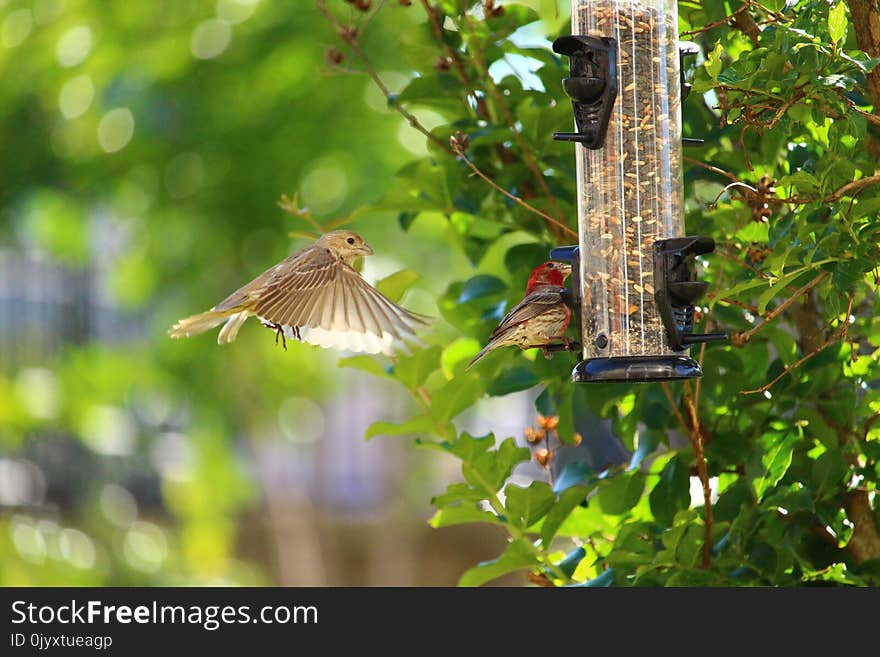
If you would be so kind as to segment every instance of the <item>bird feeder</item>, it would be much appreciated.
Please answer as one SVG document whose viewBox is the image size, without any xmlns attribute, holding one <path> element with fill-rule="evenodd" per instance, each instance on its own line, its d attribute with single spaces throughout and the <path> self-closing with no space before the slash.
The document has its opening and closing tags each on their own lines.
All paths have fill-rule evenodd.
<svg viewBox="0 0 880 657">
<path fill-rule="evenodd" d="M 676 0 L 572 0 L 572 34 L 555 40 L 552 50 L 570 59 L 570 76 L 563 81 L 565 91 L 572 101 L 576 132 L 555 134 L 554 139 L 575 142 L 577 169 L 579 245 L 555 250 L 552 257 L 580 262 L 573 275 L 573 301 L 579 309 L 583 360 L 574 370 L 573 379 L 578 382 L 652 381 L 695 378 L 703 374 L 697 362 L 688 355 L 688 347 L 695 343 L 726 338 L 725 334 L 693 334 L 694 306 L 708 284 L 696 281 L 695 257 L 715 250 L 710 237 L 683 237 L 683 212 L 681 102 L 689 87 L 682 83 Z"/>
</svg>

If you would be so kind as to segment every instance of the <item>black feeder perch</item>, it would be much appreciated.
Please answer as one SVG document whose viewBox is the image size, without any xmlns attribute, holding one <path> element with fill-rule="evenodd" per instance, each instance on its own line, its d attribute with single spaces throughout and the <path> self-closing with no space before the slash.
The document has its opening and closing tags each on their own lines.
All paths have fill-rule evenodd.
<svg viewBox="0 0 880 657">
<path fill-rule="evenodd" d="M 572 102 L 576 132 L 554 134 L 555 139 L 576 142 L 579 245 L 554 249 L 550 257 L 573 262 L 572 303 L 580 319 L 582 359 L 571 374 L 575 382 L 645 382 L 697 378 L 703 374 L 699 365 L 687 352 L 692 344 L 726 339 L 726 333 L 693 334 L 695 304 L 706 291 L 707 283 L 697 281 L 695 257 L 714 251 L 715 243 L 710 237 L 683 237 L 683 211 L 681 103 L 690 88 L 683 79 L 681 57 L 695 52 L 692 44 L 678 42 L 676 0 L 572 0 L 573 35 L 557 38 L 552 49 L 570 59 L 570 76 L 562 82 Z M 703 143 L 686 139 L 686 146 Z"/>
</svg>

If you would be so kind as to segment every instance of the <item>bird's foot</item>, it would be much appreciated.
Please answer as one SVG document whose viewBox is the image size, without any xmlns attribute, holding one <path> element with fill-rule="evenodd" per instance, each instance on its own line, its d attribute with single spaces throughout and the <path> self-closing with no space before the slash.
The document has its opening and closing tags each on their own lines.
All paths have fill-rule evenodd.
<svg viewBox="0 0 880 657">
<path fill-rule="evenodd" d="M 557 340 L 562 344 L 565 350 L 570 350 L 571 339 L 566 336 L 557 336 L 550 338 L 550 342 Z"/>
<path fill-rule="evenodd" d="M 546 346 L 542 346 L 541 349 L 545 359 L 549 360 L 553 358 L 553 354 L 550 351 Z"/>
<path fill-rule="evenodd" d="M 279 338 L 281 339 L 283 349 L 285 352 L 287 351 L 286 340 L 282 326 L 276 324 L 274 328 L 276 332 L 275 341 L 277 347 Z"/>
<path fill-rule="evenodd" d="M 278 346 L 279 339 L 281 340 L 282 348 L 287 352 L 286 339 L 282 325 L 276 323 L 268 322 L 263 319 L 263 325 L 275 332 L 275 345 Z"/>
</svg>

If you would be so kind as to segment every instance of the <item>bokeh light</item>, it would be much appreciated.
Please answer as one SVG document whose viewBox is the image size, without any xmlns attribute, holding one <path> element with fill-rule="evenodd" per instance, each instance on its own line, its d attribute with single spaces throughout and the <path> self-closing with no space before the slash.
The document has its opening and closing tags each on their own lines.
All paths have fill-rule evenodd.
<svg viewBox="0 0 880 657">
<path fill-rule="evenodd" d="M 220 20 L 210 19 L 201 23 L 193 30 L 190 42 L 190 48 L 193 56 L 198 59 L 212 59 L 221 55 L 228 47 L 233 33 L 228 23 Z"/>
<path fill-rule="evenodd" d="M 105 152 L 110 153 L 119 151 L 126 147 L 133 137 L 135 125 L 134 117 L 128 108 L 117 108 L 106 112 L 99 122 L 97 131 L 99 144 Z"/>
<path fill-rule="evenodd" d="M 59 93 L 59 107 L 64 118 L 70 120 L 78 117 L 84 114 L 89 108 L 94 100 L 95 92 L 94 85 L 90 76 L 84 74 L 75 77 L 66 82 Z"/>
<path fill-rule="evenodd" d="M 56 51 L 57 61 L 62 67 L 69 68 L 74 67 L 82 63 L 89 55 L 92 49 L 93 43 L 93 37 L 91 28 L 87 26 L 77 26 L 69 30 L 62 35 L 57 44 Z"/>
<path fill-rule="evenodd" d="M 30 9 L 19 9 L 9 13 L 3 21 L 0 31 L 0 40 L 6 48 L 13 48 L 22 44 L 30 34 L 33 26 L 33 17 Z"/>
</svg>

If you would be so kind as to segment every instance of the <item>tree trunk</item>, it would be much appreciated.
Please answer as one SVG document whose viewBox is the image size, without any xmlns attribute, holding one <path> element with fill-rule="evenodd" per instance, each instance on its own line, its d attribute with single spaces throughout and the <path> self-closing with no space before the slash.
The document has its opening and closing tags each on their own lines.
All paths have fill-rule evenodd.
<svg viewBox="0 0 880 657">
<path fill-rule="evenodd" d="M 873 58 L 880 57 L 880 4 L 875 0 L 847 0 L 850 11 L 859 49 L 863 51 Z M 875 67 L 867 76 L 868 90 L 874 106 L 874 113 L 880 113 L 880 67 Z"/>
</svg>

